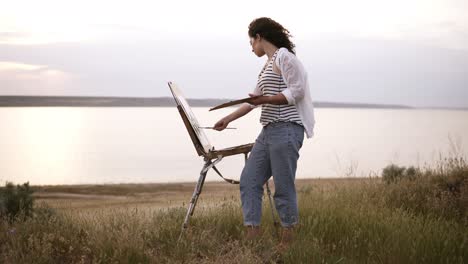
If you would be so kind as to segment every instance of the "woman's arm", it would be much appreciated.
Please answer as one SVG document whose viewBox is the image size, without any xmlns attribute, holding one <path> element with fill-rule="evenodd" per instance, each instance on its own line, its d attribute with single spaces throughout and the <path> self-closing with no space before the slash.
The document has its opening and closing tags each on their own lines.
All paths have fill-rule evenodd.
<svg viewBox="0 0 468 264">
<path fill-rule="evenodd" d="M 244 103 L 236 110 L 230 114 L 220 120 L 214 125 L 214 129 L 220 131 L 224 130 L 228 125 L 231 122 L 245 115 L 250 112 L 252 108 L 249 104 L 245 103 Z"/>
<path fill-rule="evenodd" d="M 286 98 L 283 93 L 279 93 L 273 96 L 262 96 L 258 98 L 253 99 L 249 102 L 253 105 L 269 104 L 278 105 L 286 105 L 288 104 L 288 100 Z M 249 96 L 254 96 L 253 94 L 249 94 Z"/>
<path fill-rule="evenodd" d="M 302 64 L 295 55 L 286 50 L 285 48 L 281 48 L 278 54 L 274 69 L 276 68 L 282 76 L 286 84 L 287 88 L 281 92 L 286 99 L 289 105 L 294 105 L 298 101 L 302 100 L 305 95 L 305 90 L 307 79 L 307 74 Z"/>
</svg>

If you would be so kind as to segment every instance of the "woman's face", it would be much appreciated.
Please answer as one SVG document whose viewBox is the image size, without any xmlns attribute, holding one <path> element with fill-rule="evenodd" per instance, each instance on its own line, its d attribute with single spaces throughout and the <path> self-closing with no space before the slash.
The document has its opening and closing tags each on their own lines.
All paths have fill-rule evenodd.
<svg viewBox="0 0 468 264">
<path fill-rule="evenodd" d="M 258 34 L 256 37 L 250 37 L 250 44 L 252 48 L 252 52 L 253 52 L 259 57 L 261 57 L 266 54 L 265 53 L 262 43 L 261 38 Z"/>
</svg>

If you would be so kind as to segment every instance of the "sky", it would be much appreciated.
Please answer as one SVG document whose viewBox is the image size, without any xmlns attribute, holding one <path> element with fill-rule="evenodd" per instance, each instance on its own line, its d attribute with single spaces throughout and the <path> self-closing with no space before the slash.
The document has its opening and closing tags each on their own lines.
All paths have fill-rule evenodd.
<svg viewBox="0 0 468 264">
<path fill-rule="evenodd" d="M 56 0 L 26 1 L 19 0 L 11 1 L 1 0 L 0 17 L 0 95 L 55 95 L 148 97 L 171 96 L 166 81 L 176 82 L 188 98 L 243 98 L 254 89 L 257 76 L 267 57 L 258 58 L 252 53 L 247 34 L 248 25 L 254 18 L 266 16 L 278 21 L 292 33 L 297 55 L 307 70 L 313 101 L 392 104 L 400 104 L 418 107 L 468 107 L 468 4 L 467 0 L 402 0 L 382 1 L 376 0 L 330 1 L 179 1 L 102 1 L 90 0 L 72 1 Z"/>
</svg>

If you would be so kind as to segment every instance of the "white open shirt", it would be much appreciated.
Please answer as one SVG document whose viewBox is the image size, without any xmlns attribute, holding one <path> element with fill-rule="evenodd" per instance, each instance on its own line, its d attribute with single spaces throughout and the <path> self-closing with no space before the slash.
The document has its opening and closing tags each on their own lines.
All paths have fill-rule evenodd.
<svg viewBox="0 0 468 264">
<path fill-rule="evenodd" d="M 282 46 L 278 51 L 275 61 L 276 66 L 280 69 L 282 77 L 287 87 L 286 89 L 282 91 L 283 94 L 287 100 L 289 105 L 295 105 L 304 127 L 307 138 L 312 138 L 314 134 L 315 117 L 314 116 L 314 109 L 310 93 L 307 74 L 302 64 L 292 52 Z M 262 93 L 259 86 L 257 85 L 253 93 L 256 95 L 261 95 Z M 252 109 L 257 106 L 251 105 Z"/>
</svg>

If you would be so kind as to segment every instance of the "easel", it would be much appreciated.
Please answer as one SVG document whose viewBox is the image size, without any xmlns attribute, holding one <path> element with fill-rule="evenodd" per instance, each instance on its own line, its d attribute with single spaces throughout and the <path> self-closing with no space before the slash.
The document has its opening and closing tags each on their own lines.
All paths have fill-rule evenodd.
<svg viewBox="0 0 468 264">
<path fill-rule="evenodd" d="M 182 226 L 182 230 L 178 240 L 180 240 L 183 234 L 184 230 L 188 227 L 189 219 L 192 216 L 199 197 L 201 193 L 206 177 L 207 173 L 211 168 L 222 178 L 226 181 L 232 184 L 239 184 L 239 182 L 234 180 L 228 179 L 222 176 L 216 166 L 224 157 L 243 154 L 247 162 L 248 155 L 254 144 L 252 143 L 228 148 L 217 150 L 210 144 L 206 135 L 199 125 L 199 124 L 186 100 L 176 84 L 169 82 L 168 84 L 177 106 L 178 111 L 188 132 L 194 146 L 199 156 L 203 156 L 204 160 L 204 164 L 200 173 L 199 178 L 190 201 L 188 209 Z M 265 183 L 271 209 L 273 219 L 275 219 L 273 209 L 273 205 L 271 197 L 271 193 L 268 182 Z"/>
</svg>

